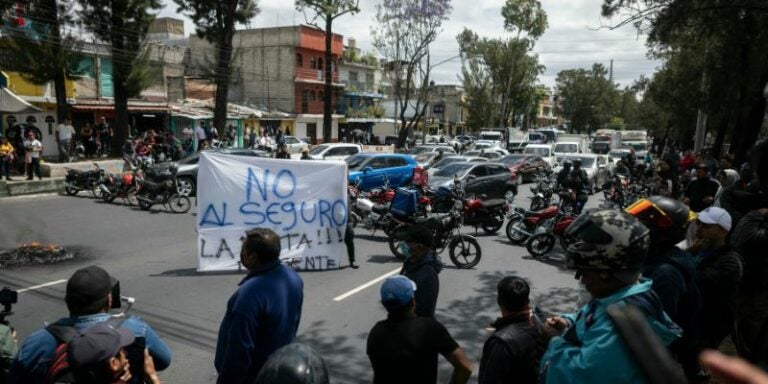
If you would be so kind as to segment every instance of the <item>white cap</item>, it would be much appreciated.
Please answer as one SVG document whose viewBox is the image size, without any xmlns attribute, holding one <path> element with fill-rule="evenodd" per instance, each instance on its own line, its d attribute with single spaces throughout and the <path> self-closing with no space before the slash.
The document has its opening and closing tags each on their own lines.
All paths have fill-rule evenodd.
<svg viewBox="0 0 768 384">
<path fill-rule="evenodd" d="M 731 230 L 732 223 L 732 219 L 729 213 L 725 210 L 721 208 L 717 207 L 708 207 L 697 214 L 697 217 L 700 222 L 707 224 L 716 224 L 727 231 Z"/>
</svg>

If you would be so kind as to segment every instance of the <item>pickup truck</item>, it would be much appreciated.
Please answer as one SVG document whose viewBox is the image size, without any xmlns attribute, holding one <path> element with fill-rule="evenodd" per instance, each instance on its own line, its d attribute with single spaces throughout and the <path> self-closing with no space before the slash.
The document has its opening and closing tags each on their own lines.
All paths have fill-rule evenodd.
<svg viewBox="0 0 768 384">
<path fill-rule="evenodd" d="M 510 152 L 522 152 L 529 143 L 529 138 L 528 133 L 523 131 L 514 129 L 510 129 L 508 142 L 507 145 L 507 150 Z"/>
<path fill-rule="evenodd" d="M 557 141 L 554 146 L 554 153 L 557 155 L 584 153 L 588 153 L 588 147 L 589 143 L 587 135 L 577 134 L 558 134 Z"/>
</svg>

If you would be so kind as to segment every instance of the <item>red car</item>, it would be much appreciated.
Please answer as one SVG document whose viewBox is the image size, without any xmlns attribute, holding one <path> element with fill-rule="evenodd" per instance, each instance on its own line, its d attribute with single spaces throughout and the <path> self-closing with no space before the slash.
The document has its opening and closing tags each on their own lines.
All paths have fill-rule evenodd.
<svg viewBox="0 0 768 384">
<path fill-rule="evenodd" d="M 496 161 L 503 164 L 512 172 L 521 178 L 521 182 L 534 181 L 536 173 L 549 172 L 551 167 L 539 156 L 528 154 L 510 154 Z"/>
</svg>

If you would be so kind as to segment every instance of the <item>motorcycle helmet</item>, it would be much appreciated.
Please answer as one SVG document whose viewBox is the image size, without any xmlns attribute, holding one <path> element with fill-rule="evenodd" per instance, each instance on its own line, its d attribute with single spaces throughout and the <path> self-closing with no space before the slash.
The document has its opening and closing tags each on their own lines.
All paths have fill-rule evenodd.
<svg viewBox="0 0 768 384">
<path fill-rule="evenodd" d="M 562 164 L 564 168 L 570 168 L 572 164 L 572 161 L 569 159 L 565 159 Z"/>
<path fill-rule="evenodd" d="M 577 158 L 573 160 L 572 163 L 574 167 L 581 167 L 582 163 L 582 160 Z"/>
<path fill-rule="evenodd" d="M 685 237 L 688 225 L 691 221 L 695 220 L 696 216 L 686 205 L 675 199 L 668 197 L 655 195 L 644 199 L 640 199 L 626 209 L 625 211 L 639 220 L 650 230 L 652 244 L 667 245 L 675 244 L 683 240 Z"/>
<path fill-rule="evenodd" d="M 565 235 L 577 241 L 567 248 L 568 258 L 568 267 L 575 269 L 585 269 L 635 273 L 639 271 L 644 262 L 648 252 L 650 240 L 649 231 L 639 220 L 623 212 L 613 209 L 605 209 L 586 212 L 578 217 L 566 230 Z"/>
<path fill-rule="evenodd" d="M 281 348 L 274 352 L 269 358 L 260 371 L 255 382 L 257 384 L 271 384 L 275 383 L 288 384 L 325 384 L 329 383 L 329 377 L 327 368 L 323 359 L 315 350 L 301 343 L 292 343 Z"/>
</svg>

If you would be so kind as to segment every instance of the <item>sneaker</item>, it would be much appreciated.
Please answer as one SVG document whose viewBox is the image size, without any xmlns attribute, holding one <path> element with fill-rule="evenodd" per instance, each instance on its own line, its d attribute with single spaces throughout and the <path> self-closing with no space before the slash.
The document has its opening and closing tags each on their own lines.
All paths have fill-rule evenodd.
<svg viewBox="0 0 768 384">
<path fill-rule="evenodd" d="M 40 180 L 41 182 L 42 178 L 41 175 L 40 177 L 39 175 L 38 180 Z"/>
<path fill-rule="evenodd" d="M 353 263 L 350 263 L 350 267 L 353 269 L 358 269 L 359 267 L 360 266 Z"/>
<path fill-rule="evenodd" d="M 33 180 L 33 177 L 28 177 L 24 180 L 30 181 L 28 180 Z"/>
</svg>

